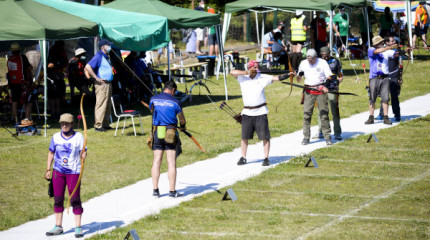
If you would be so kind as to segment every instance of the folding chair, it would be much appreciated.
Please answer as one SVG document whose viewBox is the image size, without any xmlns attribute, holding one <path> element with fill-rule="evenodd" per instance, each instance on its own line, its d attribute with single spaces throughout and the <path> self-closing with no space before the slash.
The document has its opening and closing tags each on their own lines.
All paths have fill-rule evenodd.
<svg viewBox="0 0 430 240">
<path fill-rule="evenodd" d="M 120 119 L 123 118 L 124 118 L 124 123 L 122 132 L 122 136 L 124 134 L 124 130 L 126 125 L 126 122 L 128 117 L 132 119 L 131 120 L 133 125 L 134 135 L 137 136 L 134 121 L 134 117 L 139 117 L 142 134 L 144 133 L 143 130 L 141 116 L 139 111 L 131 110 L 127 110 L 123 111 L 122 106 L 119 99 L 118 100 L 119 96 L 116 95 L 111 97 L 112 105 L 114 113 L 114 115 L 118 118 L 117 123 L 114 137 L 115 136 L 117 135 L 117 131 Z M 118 114 L 116 110 L 116 106 L 119 105 L 121 112 Z M 115 98 L 117 98 L 118 99 L 116 103 Z"/>
</svg>

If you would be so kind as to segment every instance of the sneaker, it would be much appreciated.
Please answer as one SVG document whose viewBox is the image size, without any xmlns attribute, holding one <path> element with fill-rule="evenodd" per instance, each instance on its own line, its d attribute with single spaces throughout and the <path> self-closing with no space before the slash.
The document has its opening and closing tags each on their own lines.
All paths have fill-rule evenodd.
<svg viewBox="0 0 430 240">
<path fill-rule="evenodd" d="M 400 116 L 396 116 L 395 119 L 396 122 L 400 122 L 401 121 L 401 117 Z"/>
<path fill-rule="evenodd" d="M 242 157 L 241 157 L 237 163 L 237 165 L 243 165 L 247 163 L 247 162 L 246 158 Z"/>
<path fill-rule="evenodd" d="M 392 125 L 392 123 L 389 119 L 387 115 L 385 115 L 383 121 L 383 123 L 388 125 Z"/>
<path fill-rule="evenodd" d="M 268 158 L 265 158 L 262 164 L 262 166 L 269 166 L 270 164 L 270 162 Z"/>
<path fill-rule="evenodd" d="M 169 193 L 169 197 L 175 198 L 178 197 L 182 197 L 183 195 L 184 194 L 177 192 L 176 190 L 174 191 L 170 191 Z"/>
<path fill-rule="evenodd" d="M 332 141 L 330 140 L 332 139 L 327 139 L 326 142 L 327 147 L 328 146 L 333 145 Z"/>
<path fill-rule="evenodd" d="M 159 198 L 160 196 L 159 189 L 154 189 L 153 191 L 153 195 L 151 195 L 155 198 Z"/>
<path fill-rule="evenodd" d="M 322 132 L 321 131 L 319 132 L 315 135 L 314 134 L 313 139 L 323 139 L 324 138 Z"/>
<path fill-rule="evenodd" d="M 83 236 L 83 235 L 81 227 L 76 227 L 75 230 L 75 238 L 82 238 Z"/>
<path fill-rule="evenodd" d="M 104 128 L 106 130 L 112 130 L 113 128 L 109 126 L 105 127 L 101 127 Z"/>
<path fill-rule="evenodd" d="M 46 236 L 54 236 L 59 235 L 63 233 L 63 228 L 58 226 L 53 226 L 55 227 L 48 232 L 46 232 Z"/>
<path fill-rule="evenodd" d="M 304 145 L 308 145 L 310 141 L 308 140 L 310 139 L 303 139 L 302 143 L 300 144 Z"/>
<path fill-rule="evenodd" d="M 373 115 L 369 115 L 369 119 L 364 123 L 366 124 L 374 124 L 374 116 Z"/>
<path fill-rule="evenodd" d="M 108 131 L 104 128 L 102 127 L 100 128 L 95 128 L 95 131 L 102 132 Z"/>
<path fill-rule="evenodd" d="M 378 120 L 383 120 L 383 115 L 377 115 L 379 116 L 375 119 Z"/>
<path fill-rule="evenodd" d="M 342 140 L 342 139 L 341 135 L 335 135 L 334 138 L 336 140 Z"/>
</svg>

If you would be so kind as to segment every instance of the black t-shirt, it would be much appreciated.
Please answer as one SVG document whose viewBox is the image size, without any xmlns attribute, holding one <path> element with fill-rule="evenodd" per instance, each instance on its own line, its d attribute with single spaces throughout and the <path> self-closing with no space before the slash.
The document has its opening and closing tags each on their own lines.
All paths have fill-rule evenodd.
<svg viewBox="0 0 430 240">
<path fill-rule="evenodd" d="M 398 71 L 399 62 L 399 58 L 397 57 L 393 57 L 395 58 L 390 58 L 388 59 L 388 63 L 389 77 L 391 78 L 398 79 L 399 75 L 399 69 Z"/>
<path fill-rule="evenodd" d="M 333 90 L 338 90 L 339 82 L 337 78 L 341 72 L 342 68 L 341 64 L 339 60 L 331 56 L 327 62 L 330 68 L 330 69 L 334 75 L 332 75 L 330 80 L 328 80 L 326 85 L 330 90 L 335 89 Z"/>
</svg>

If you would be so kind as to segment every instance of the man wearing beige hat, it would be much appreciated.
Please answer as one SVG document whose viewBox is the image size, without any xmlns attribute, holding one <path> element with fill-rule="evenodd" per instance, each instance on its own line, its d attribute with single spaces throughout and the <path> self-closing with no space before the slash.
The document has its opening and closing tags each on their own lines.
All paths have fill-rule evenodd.
<svg viewBox="0 0 430 240">
<path fill-rule="evenodd" d="M 32 81 L 32 67 L 25 55 L 21 54 L 21 48 L 19 43 L 15 42 L 11 44 L 11 56 L 8 57 L 7 63 L 8 71 L 7 76 L 9 88 L 11 89 L 12 103 L 12 113 L 15 123 L 18 124 L 17 110 L 18 108 L 18 101 L 25 105 L 25 115 L 26 119 L 22 120 L 24 124 L 32 122 L 30 120 L 32 108 L 32 102 L 26 102 L 26 99 L 21 99 L 24 91 L 28 90 L 31 85 Z"/>
<path fill-rule="evenodd" d="M 380 36 L 375 36 L 372 40 L 373 47 L 368 48 L 369 67 L 370 65 L 369 74 L 369 117 L 365 124 L 374 124 L 374 116 L 375 102 L 377 97 L 380 96 L 382 104 L 384 116 L 383 119 L 383 123 L 389 125 L 393 124 L 388 117 L 389 88 L 389 78 L 388 59 L 391 58 L 398 57 L 398 52 L 392 49 L 397 49 L 397 44 L 389 46 L 385 46 L 385 40 Z"/>
</svg>

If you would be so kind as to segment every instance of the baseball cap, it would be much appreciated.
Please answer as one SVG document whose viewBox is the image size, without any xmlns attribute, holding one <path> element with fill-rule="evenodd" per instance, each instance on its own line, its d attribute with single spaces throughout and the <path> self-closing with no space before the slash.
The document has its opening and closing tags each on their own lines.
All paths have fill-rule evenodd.
<svg viewBox="0 0 430 240">
<path fill-rule="evenodd" d="M 277 25 L 280 26 L 285 26 L 285 23 L 282 21 L 280 21 L 280 23 L 279 21 Z"/>
<path fill-rule="evenodd" d="M 98 44 L 99 47 L 106 45 L 110 45 L 108 46 L 112 45 L 112 42 L 111 42 L 106 39 L 101 39 Z"/>
<path fill-rule="evenodd" d="M 21 50 L 21 48 L 18 42 L 15 42 L 11 44 L 11 49 L 9 50 L 13 51 L 17 51 Z"/>
<path fill-rule="evenodd" d="M 257 69 L 259 65 L 257 61 L 253 60 L 252 60 L 248 62 L 248 68 L 255 67 L 256 65 Z"/>
</svg>

